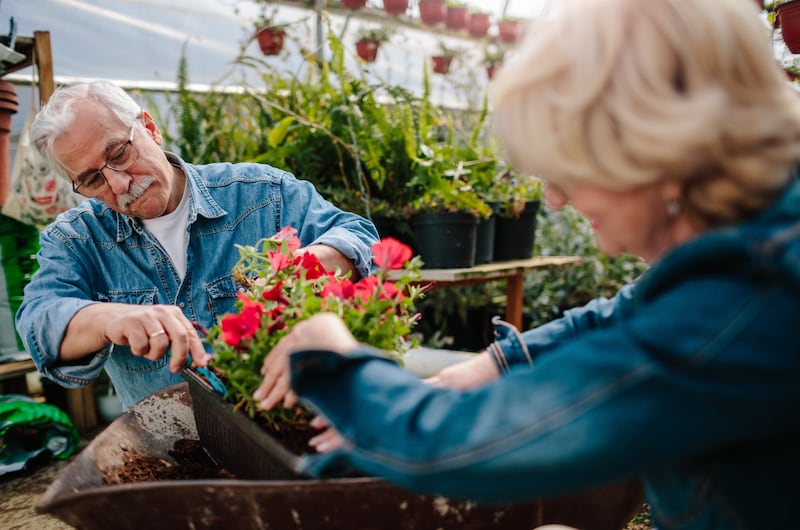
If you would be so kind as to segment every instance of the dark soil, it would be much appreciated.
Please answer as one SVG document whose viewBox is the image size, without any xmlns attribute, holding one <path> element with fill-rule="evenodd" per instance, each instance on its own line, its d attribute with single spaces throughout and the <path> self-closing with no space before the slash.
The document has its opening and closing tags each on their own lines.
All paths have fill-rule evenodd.
<svg viewBox="0 0 800 530">
<path fill-rule="evenodd" d="M 166 480 L 236 479 L 233 474 L 225 468 L 218 465 L 210 458 L 202 448 L 199 440 L 177 440 L 168 454 L 173 458 L 174 462 L 135 452 L 127 456 L 122 467 L 109 470 L 104 474 L 104 482 L 109 485 L 138 482 Z"/>
</svg>

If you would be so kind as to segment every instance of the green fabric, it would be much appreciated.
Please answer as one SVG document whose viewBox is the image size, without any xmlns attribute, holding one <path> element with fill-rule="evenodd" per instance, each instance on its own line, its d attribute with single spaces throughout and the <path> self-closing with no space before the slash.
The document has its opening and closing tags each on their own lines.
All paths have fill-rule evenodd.
<svg viewBox="0 0 800 530">
<path fill-rule="evenodd" d="M 0 332 L 0 354 L 23 351 L 24 347 L 14 327 L 14 318 L 23 298 L 23 289 L 37 268 L 35 255 L 39 248 L 39 232 L 37 228 L 17 221 L 0 213 L 0 274 Z"/>
<path fill-rule="evenodd" d="M 58 459 L 65 459 L 72 455 L 79 445 L 80 437 L 74 425 L 64 411 L 53 405 L 36 402 L 26 396 L 14 394 L 0 395 L 0 475 L 25 469 L 27 465 L 35 460 L 47 457 Z"/>
</svg>

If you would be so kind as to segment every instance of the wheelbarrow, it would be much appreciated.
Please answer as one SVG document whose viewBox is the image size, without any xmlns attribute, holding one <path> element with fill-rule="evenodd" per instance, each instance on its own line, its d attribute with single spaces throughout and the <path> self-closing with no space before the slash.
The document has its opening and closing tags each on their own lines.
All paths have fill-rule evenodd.
<svg viewBox="0 0 800 530">
<path fill-rule="evenodd" d="M 480 506 L 470 502 L 413 493 L 373 477 L 326 479 L 253 480 L 231 479 L 170 480 L 108 484 L 108 479 L 129 463 L 131 455 L 144 454 L 173 463 L 172 449 L 177 443 L 199 439 L 188 383 L 180 383 L 163 389 L 130 408 L 93 439 L 58 476 L 38 501 L 35 511 L 50 514 L 79 529 L 114 530 L 223 528 L 297 530 L 412 530 L 529 529 L 545 523 L 561 523 L 593 530 L 619 530 L 641 508 L 641 485 L 632 481 L 572 496 L 493 506 Z"/>
</svg>

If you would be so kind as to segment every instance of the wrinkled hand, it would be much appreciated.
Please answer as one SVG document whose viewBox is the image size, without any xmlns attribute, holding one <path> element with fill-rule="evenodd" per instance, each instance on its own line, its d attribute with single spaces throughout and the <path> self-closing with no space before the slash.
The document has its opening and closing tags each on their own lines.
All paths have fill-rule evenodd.
<svg viewBox="0 0 800 530">
<path fill-rule="evenodd" d="M 151 360 L 157 360 L 164 356 L 169 349 L 171 353 L 170 368 L 171 373 L 177 373 L 186 366 L 189 358 L 198 366 L 205 366 L 210 358 L 204 349 L 203 344 L 193 325 L 177 306 L 155 305 L 153 306 L 133 306 L 139 309 L 125 318 L 113 320 L 106 325 L 106 336 L 115 344 L 128 344 L 133 354 Z"/>
<path fill-rule="evenodd" d="M 319 349 L 343 353 L 356 347 L 358 343 L 339 317 L 331 313 L 320 313 L 295 325 L 292 329 L 270 352 L 265 359 L 261 372 L 264 377 L 261 384 L 253 395 L 260 409 L 269 410 L 281 403 L 286 407 L 294 406 L 297 402 L 297 396 L 290 389 L 289 356 L 294 351 Z"/>
<path fill-rule="evenodd" d="M 487 352 L 485 351 L 466 361 L 448 366 L 435 375 L 424 380 L 434 386 L 452 388 L 462 390 L 473 389 L 498 378 L 500 374 L 495 363 Z"/>
<path fill-rule="evenodd" d="M 189 358 L 198 366 L 206 366 L 211 356 L 205 352 L 202 341 L 193 325 L 177 306 L 165 305 L 155 305 L 145 306 L 125 304 L 108 303 L 91 305 L 78 312 L 69 326 L 67 336 L 62 344 L 62 358 L 76 358 L 98 349 L 92 342 L 91 337 L 99 337 L 101 343 L 111 343 L 129 346 L 133 355 L 153 361 L 160 359 L 171 350 L 170 371 L 176 373 L 186 366 Z"/>
</svg>

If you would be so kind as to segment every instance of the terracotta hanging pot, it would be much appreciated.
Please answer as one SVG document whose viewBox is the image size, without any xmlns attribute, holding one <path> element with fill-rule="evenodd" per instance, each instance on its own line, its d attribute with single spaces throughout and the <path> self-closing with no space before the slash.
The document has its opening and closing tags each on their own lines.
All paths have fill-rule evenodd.
<svg viewBox="0 0 800 530">
<path fill-rule="evenodd" d="M 364 8 L 367 0 L 340 0 L 340 4 L 342 8 L 354 10 L 358 10 Z"/>
<path fill-rule="evenodd" d="M 384 0 L 384 9 L 388 14 L 397 16 L 405 14 L 409 4 L 409 0 Z"/>
<path fill-rule="evenodd" d="M 446 28 L 456 31 L 466 29 L 469 22 L 469 18 L 470 16 L 467 7 L 463 6 L 447 6 Z"/>
<path fill-rule="evenodd" d="M 374 62 L 377 57 L 377 53 L 380 46 L 380 41 L 373 39 L 363 39 L 356 42 L 356 48 L 358 56 L 363 60 L 370 63 Z"/>
<path fill-rule="evenodd" d="M 492 63 L 494 64 L 490 64 L 486 65 L 486 69 L 487 75 L 489 80 L 493 79 L 494 76 L 497 70 L 501 65 L 498 63 Z"/>
<path fill-rule="evenodd" d="M 423 24 L 434 26 L 443 23 L 447 16 L 447 7 L 444 0 L 422 0 L 419 4 L 420 18 Z"/>
<path fill-rule="evenodd" d="M 501 42 L 509 44 L 515 43 L 519 38 L 521 31 L 521 22 L 518 20 L 512 20 L 503 20 L 498 23 L 498 37 Z"/>
<path fill-rule="evenodd" d="M 467 29 L 470 36 L 477 38 L 483 37 L 487 35 L 490 24 L 490 18 L 488 13 L 476 13 L 474 12 L 469 14 Z"/>
<path fill-rule="evenodd" d="M 450 66 L 453 58 L 450 56 L 434 56 L 430 59 L 432 59 L 433 71 L 439 74 L 445 74 L 449 73 Z"/>
<path fill-rule="evenodd" d="M 285 32 L 280 29 L 270 27 L 266 27 L 259 30 L 256 34 L 256 39 L 263 54 L 270 56 L 279 54 L 283 50 Z"/>
<path fill-rule="evenodd" d="M 791 0 L 777 7 L 777 23 L 781 29 L 783 40 L 791 53 L 800 53 L 800 0 Z"/>
</svg>

